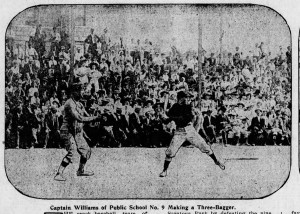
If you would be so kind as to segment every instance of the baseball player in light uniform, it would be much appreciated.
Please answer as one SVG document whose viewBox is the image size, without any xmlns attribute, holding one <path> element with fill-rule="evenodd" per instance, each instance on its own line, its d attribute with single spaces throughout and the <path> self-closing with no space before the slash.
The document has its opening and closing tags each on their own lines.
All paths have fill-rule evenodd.
<svg viewBox="0 0 300 214">
<path fill-rule="evenodd" d="M 77 151 L 80 155 L 80 162 L 79 167 L 77 172 L 77 176 L 91 176 L 94 174 L 93 172 L 85 171 L 84 168 L 87 161 L 91 155 L 91 149 L 87 143 L 84 137 L 86 135 L 83 129 L 83 122 L 90 122 L 98 120 L 100 116 L 88 116 L 86 111 L 83 105 L 78 101 L 81 99 L 83 92 L 83 88 L 81 83 L 76 83 L 71 86 L 71 97 L 66 101 L 64 109 L 65 115 L 64 120 L 67 127 L 66 131 L 67 141 L 66 147 L 68 152 L 61 162 L 60 166 L 56 175 L 54 179 L 58 181 L 63 181 L 67 180 L 63 176 L 63 172 L 68 165 L 73 162 L 75 152 Z"/>
<path fill-rule="evenodd" d="M 199 134 L 195 129 L 192 124 L 194 116 L 192 106 L 187 103 L 188 94 L 182 90 L 177 93 L 177 102 L 170 109 L 167 116 L 169 121 L 174 121 L 176 124 L 176 130 L 168 149 L 166 151 L 166 156 L 163 170 L 159 176 L 162 177 L 167 177 L 167 170 L 172 158 L 174 158 L 181 146 L 186 140 L 196 147 L 202 152 L 208 154 L 214 161 L 216 165 L 218 165 L 224 171 L 225 167 L 216 157 L 213 152 L 211 148 Z"/>
</svg>

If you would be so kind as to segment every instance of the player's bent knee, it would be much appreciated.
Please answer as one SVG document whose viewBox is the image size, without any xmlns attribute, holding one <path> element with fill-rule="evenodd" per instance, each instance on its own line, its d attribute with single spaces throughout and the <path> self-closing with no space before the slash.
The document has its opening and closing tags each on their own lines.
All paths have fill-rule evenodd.
<svg viewBox="0 0 300 214">
<path fill-rule="evenodd" d="M 89 149 L 86 156 L 87 160 L 89 160 L 91 156 L 91 149 L 89 147 Z"/>
<path fill-rule="evenodd" d="M 63 159 L 63 162 L 65 162 L 69 164 L 73 163 L 74 159 L 74 156 L 72 155 L 67 154 Z"/>
<path fill-rule="evenodd" d="M 202 152 L 207 154 L 208 155 L 214 154 L 213 153 L 213 151 L 211 149 L 209 150 L 202 151 Z"/>
<path fill-rule="evenodd" d="M 171 151 L 172 150 L 167 149 L 165 155 L 166 153 L 166 158 L 170 158 L 171 159 L 175 157 L 176 155 L 177 154 Z"/>
<path fill-rule="evenodd" d="M 198 148 L 201 152 L 206 154 L 211 155 L 213 152 L 209 145 L 205 146 L 199 146 Z"/>
<path fill-rule="evenodd" d="M 89 160 L 91 156 L 91 149 L 89 148 L 85 148 L 87 149 L 81 149 L 78 151 L 81 156 L 87 160 Z"/>
<path fill-rule="evenodd" d="M 172 157 L 171 157 L 167 155 L 166 154 L 165 160 L 167 161 L 171 161 L 172 159 Z"/>
</svg>

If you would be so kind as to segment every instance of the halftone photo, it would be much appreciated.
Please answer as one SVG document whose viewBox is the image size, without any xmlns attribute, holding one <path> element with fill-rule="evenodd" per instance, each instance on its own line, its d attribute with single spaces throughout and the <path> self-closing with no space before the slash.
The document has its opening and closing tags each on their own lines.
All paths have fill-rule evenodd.
<svg viewBox="0 0 300 214">
<path fill-rule="evenodd" d="M 289 27 L 283 17 L 271 8 L 256 5 L 236 4 L 208 5 L 162 4 L 116 5 L 46 5 L 27 8 L 12 19 L 6 31 L 5 51 L 5 168 L 8 180 L 21 193 L 30 197 L 46 199 L 254 199 L 267 197 L 281 188 L 288 179 L 290 170 L 291 122 L 291 36 Z"/>
</svg>

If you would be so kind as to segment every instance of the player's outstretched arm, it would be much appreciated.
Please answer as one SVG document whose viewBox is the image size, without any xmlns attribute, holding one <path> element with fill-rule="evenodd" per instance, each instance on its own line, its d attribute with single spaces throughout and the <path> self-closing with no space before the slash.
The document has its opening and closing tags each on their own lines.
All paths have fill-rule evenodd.
<svg viewBox="0 0 300 214">
<path fill-rule="evenodd" d="M 67 110 L 69 107 L 71 115 L 78 121 L 81 122 L 90 122 L 100 119 L 101 115 L 97 116 L 88 116 L 90 117 L 83 116 L 80 114 L 78 112 L 74 106 L 70 105 L 71 106 L 67 106 Z"/>
</svg>

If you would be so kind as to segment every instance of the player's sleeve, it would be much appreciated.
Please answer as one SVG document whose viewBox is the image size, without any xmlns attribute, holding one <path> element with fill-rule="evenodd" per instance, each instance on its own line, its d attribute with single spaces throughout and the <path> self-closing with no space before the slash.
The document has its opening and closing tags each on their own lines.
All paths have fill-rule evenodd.
<svg viewBox="0 0 300 214">
<path fill-rule="evenodd" d="M 171 119 L 180 119 L 184 116 L 182 115 L 178 115 L 176 110 L 177 106 L 177 104 L 174 104 L 169 110 L 167 114 L 167 116 Z"/>
<path fill-rule="evenodd" d="M 75 105 L 71 103 L 70 102 L 67 106 L 66 104 L 65 110 L 66 108 L 66 112 L 69 112 L 71 116 L 77 120 L 77 121 L 82 122 L 89 122 L 94 120 L 97 119 L 97 116 L 87 117 L 83 117 L 85 116 L 80 115 L 76 109 Z"/>
<path fill-rule="evenodd" d="M 177 104 L 174 104 L 169 110 L 166 115 L 167 115 L 168 118 L 163 121 L 163 123 L 168 123 L 172 121 L 177 120 L 182 118 L 183 117 L 176 114 L 176 110 Z"/>
<path fill-rule="evenodd" d="M 184 114 L 184 119 L 185 117 L 187 121 L 190 122 L 194 119 L 194 116 L 192 107 L 191 104 L 188 108 L 188 110 L 186 114 L 185 116 Z"/>
</svg>

